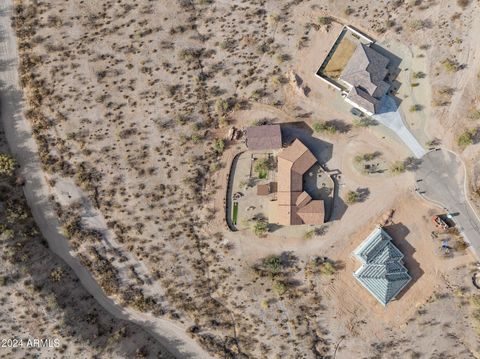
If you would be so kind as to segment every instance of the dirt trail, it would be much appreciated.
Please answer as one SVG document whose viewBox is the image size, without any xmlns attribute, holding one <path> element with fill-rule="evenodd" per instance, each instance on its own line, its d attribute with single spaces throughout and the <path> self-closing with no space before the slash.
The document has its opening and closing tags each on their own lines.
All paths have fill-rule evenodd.
<svg viewBox="0 0 480 359">
<path fill-rule="evenodd" d="M 74 271 L 87 291 L 110 313 L 118 318 L 135 322 L 151 333 L 164 345 L 167 350 L 177 357 L 200 358 L 207 358 L 212 357 L 203 350 L 198 343 L 187 335 L 185 329 L 168 320 L 156 318 L 151 315 L 120 307 L 114 300 L 107 296 L 92 276 L 70 252 L 67 239 L 60 233 L 60 224 L 54 213 L 52 205 L 49 200 L 50 190 L 46 181 L 37 152 L 37 146 L 32 136 L 30 124 L 25 119 L 22 112 L 23 101 L 18 82 L 18 58 L 15 34 L 11 26 L 12 0 L 0 0 L 0 30 L 2 34 L 2 40 L 0 44 L 0 54 L 2 61 L 0 72 L 1 90 L 0 94 L 1 106 L 1 118 L 10 149 L 20 166 L 20 174 L 26 178 L 24 189 L 25 196 L 35 219 L 51 250 L 62 258 Z"/>
</svg>

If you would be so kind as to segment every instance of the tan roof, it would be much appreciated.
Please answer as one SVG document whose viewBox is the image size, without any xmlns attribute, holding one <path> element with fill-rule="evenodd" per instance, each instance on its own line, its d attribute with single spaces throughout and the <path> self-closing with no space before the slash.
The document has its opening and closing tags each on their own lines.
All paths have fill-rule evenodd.
<svg viewBox="0 0 480 359">
<path fill-rule="evenodd" d="M 282 225 L 299 225 L 303 224 L 303 222 L 301 218 L 297 215 L 297 207 L 295 206 L 280 205 L 278 206 L 277 217 L 278 223 Z"/>
<path fill-rule="evenodd" d="M 303 223 L 308 224 L 319 225 L 324 223 L 324 202 L 321 200 L 311 200 L 305 205 L 297 210 L 297 215 L 302 219 Z"/>
<path fill-rule="evenodd" d="M 295 204 L 297 207 L 301 207 L 305 205 L 313 199 L 311 197 L 307 192 L 303 191 L 298 197 L 296 200 Z"/>
<path fill-rule="evenodd" d="M 295 205 L 297 201 L 297 198 L 300 196 L 301 192 L 297 191 L 293 192 L 283 191 L 279 191 L 277 194 L 277 203 L 280 205 L 286 205 L 290 206 L 291 205 Z"/>
<path fill-rule="evenodd" d="M 300 140 L 296 139 L 290 146 L 282 150 L 278 157 L 278 184 L 277 201 L 278 205 L 277 218 L 278 223 L 284 225 L 297 225 L 307 223 L 317 224 L 319 222 L 323 223 L 324 215 L 323 201 L 319 200 L 312 201 L 311 197 L 307 192 L 303 191 L 303 174 L 317 162 L 316 158 Z M 307 207 L 303 215 L 307 221 L 301 218 L 299 211 Z M 314 203 L 314 205 L 309 206 L 310 203 Z M 321 202 L 321 206 L 317 203 Z"/>
<path fill-rule="evenodd" d="M 275 124 L 273 125 L 267 125 L 248 127 L 246 130 L 246 143 L 247 147 L 251 150 L 257 150 L 278 149 L 282 147 L 282 142 L 281 129 L 279 124 Z"/>
<path fill-rule="evenodd" d="M 291 167 L 293 171 L 303 175 L 306 171 L 314 165 L 317 161 L 316 159 L 306 146 L 297 138 L 291 145 L 284 149 L 282 151 L 277 157 L 291 163 Z"/>
<path fill-rule="evenodd" d="M 292 171 L 292 162 L 291 162 L 280 157 L 278 157 L 278 162 L 277 166 L 278 170 L 278 191 L 302 191 L 302 187 L 303 173 L 302 174 Z"/>
</svg>

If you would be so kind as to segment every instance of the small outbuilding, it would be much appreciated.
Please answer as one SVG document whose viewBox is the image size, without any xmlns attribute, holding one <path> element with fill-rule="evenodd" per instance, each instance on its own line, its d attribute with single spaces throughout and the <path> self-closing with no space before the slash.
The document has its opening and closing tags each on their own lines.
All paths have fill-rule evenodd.
<svg viewBox="0 0 480 359">
<path fill-rule="evenodd" d="M 257 187 L 257 195 L 260 196 L 265 196 L 270 194 L 271 192 L 270 182 L 266 184 L 258 184 Z"/>
<path fill-rule="evenodd" d="M 248 127 L 246 130 L 246 145 L 249 150 L 271 150 L 278 149 L 282 147 L 282 138 L 280 125 L 276 124 L 266 125 Z"/>
</svg>

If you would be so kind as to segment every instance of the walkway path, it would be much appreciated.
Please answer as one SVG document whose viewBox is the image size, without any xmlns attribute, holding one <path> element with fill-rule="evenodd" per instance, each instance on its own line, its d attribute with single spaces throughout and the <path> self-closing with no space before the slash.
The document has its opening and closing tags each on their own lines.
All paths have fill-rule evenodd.
<svg viewBox="0 0 480 359">
<path fill-rule="evenodd" d="M 165 347 L 167 351 L 180 358 L 210 358 L 209 354 L 178 325 L 174 322 L 161 318 L 157 318 L 152 315 L 121 307 L 111 298 L 107 296 L 92 276 L 70 252 L 67 239 L 61 234 L 60 225 L 49 200 L 50 190 L 42 170 L 40 160 L 37 153 L 37 146 L 32 136 L 30 124 L 24 117 L 22 111 L 23 102 L 22 93 L 18 84 L 18 58 L 15 34 L 11 26 L 12 0 L 0 0 L 0 32 L 2 36 L 0 44 L 0 84 L 1 118 L 9 146 L 13 155 L 20 165 L 20 174 L 27 180 L 24 189 L 25 196 L 34 217 L 51 250 L 62 258 L 73 270 L 86 290 L 112 315 L 123 320 L 129 320 L 138 324 L 157 338 Z"/>
<path fill-rule="evenodd" d="M 480 220 L 477 215 L 468 202 L 466 197 L 465 178 L 465 169 L 464 165 L 458 157 L 452 152 L 445 150 L 430 151 L 423 157 L 422 162 L 415 173 L 417 182 L 416 185 L 419 191 L 422 196 L 444 208 L 444 211 L 454 215 L 453 219 L 467 241 L 471 244 L 472 248 L 477 255 L 480 254 Z"/>
<path fill-rule="evenodd" d="M 385 96 L 381 101 L 379 113 L 373 116 L 374 119 L 386 127 L 392 130 L 409 148 L 416 158 L 420 158 L 426 154 L 425 150 L 406 126 L 399 111 L 394 99 L 389 96 Z"/>
</svg>

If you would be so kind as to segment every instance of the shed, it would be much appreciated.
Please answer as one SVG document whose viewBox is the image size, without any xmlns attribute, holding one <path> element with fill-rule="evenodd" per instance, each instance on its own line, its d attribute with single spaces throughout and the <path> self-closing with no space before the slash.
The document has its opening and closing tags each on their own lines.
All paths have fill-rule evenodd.
<svg viewBox="0 0 480 359">
<path fill-rule="evenodd" d="M 246 144 L 249 150 L 269 150 L 278 149 L 282 147 L 282 138 L 280 125 L 276 124 L 271 125 L 254 126 L 246 128 Z"/>
</svg>

